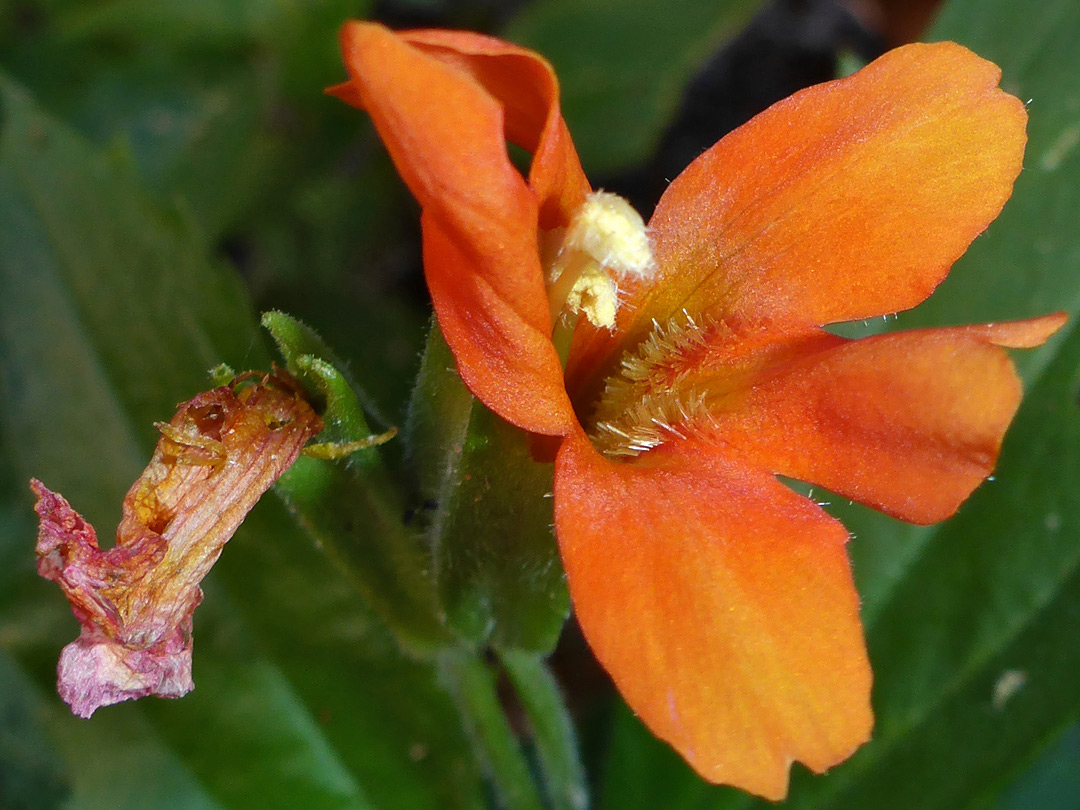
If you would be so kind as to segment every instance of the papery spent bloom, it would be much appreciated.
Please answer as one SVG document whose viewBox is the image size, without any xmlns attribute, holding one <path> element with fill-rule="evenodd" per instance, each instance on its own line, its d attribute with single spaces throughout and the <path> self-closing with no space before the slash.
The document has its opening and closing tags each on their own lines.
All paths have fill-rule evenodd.
<svg viewBox="0 0 1080 810">
<path fill-rule="evenodd" d="M 279 370 L 271 375 L 242 375 L 229 384 L 203 393 L 181 405 L 170 422 L 156 425 L 162 434 L 149 465 L 125 497 L 115 547 L 101 551 L 94 530 L 61 496 L 32 480 L 40 523 L 37 551 L 39 574 L 61 585 L 82 628 L 79 638 L 64 648 L 58 666 L 58 692 L 76 715 L 88 718 L 98 707 L 150 695 L 176 699 L 192 690 L 192 613 L 203 597 L 199 585 L 255 502 L 294 462 L 309 438 L 323 430 L 320 418 L 305 401 L 296 382 Z"/>
<path fill-rule="evenodd" d="M 647 225 L 620 199 L 590 190 L 559 111 L 556 76 L 541 56 L 499 40 L 461 32 L 419 31 L 396 34 L 374 24 L 348 23 L 341 34 L 349 81 L 329 91 L 368 112 L 404 180 L 421 204 L 425 272 L 438 321 L 465 383 L 494 413 L 530 432 L 555 437 L 555 525 L 573 604 L 586 639 L 633 710 L 704 777 L 776 799 L 785 795 L 792 760 L 821 772 L 846 758 L 871 735 L 871 679 L 845 545 L 849 533 L 815 503 L 776 480 L 778 474 L 819 485 L 913 523 L 946 519 L 991 471 L 1022 392 L 1005 347 L 1037 347 L 1063 323 L 1064 315 L 990 325 L 935 329 L 846 341 L 821 327 L 905 310 L 924 300 L 1005 204 L 1023 162 L 1026 116 L 1022 103 L 998 89 L 998 68 L 956 44 L 913 45 L 893 51 L 852 77 L 811 88 L 782 101 L 714 145 L 671 184 Z M 507 140 L 533 155 L 526 178 L 507 159 Z"/>
</svg>

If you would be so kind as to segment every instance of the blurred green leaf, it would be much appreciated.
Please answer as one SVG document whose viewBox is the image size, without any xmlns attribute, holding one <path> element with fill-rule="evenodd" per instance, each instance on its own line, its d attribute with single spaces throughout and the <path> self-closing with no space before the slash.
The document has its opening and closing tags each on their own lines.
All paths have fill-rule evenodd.
<svg viewBox="0 0 1080 810">
<path fill-rule="evenodd" d="M 72 780 L 72 794 L 65 806 L 82 810 L 140 810 L 150 807 L 166 810 L 224 810 L 228 805 L 217 802 L 197 775 L 187 769 L 174 750 L 157 736 L 154 729 L 134 706 L 120 707 L 86 721 L 71 716 L 64 706 L 53 704 L 47 714 L 47 722 L 51 735 L 69 768 Z"/>
<path fill-rule="evenodd" d="M 281 502 L 269 498 L 260 503 L 215 568 L 215 579 L 225 582 L 230 597 L 261 646 L 252 660 L 267 659 L 280 668 L 322 735 L 316 748 L 331 751 L 375 807 L 407 810 L 418 807 L 474 808 L 481 783 L 453 705 L 437 680 L 436 667 L 405 654 L 371 607 L 360 598 L 353 582 L 334 567 L 324 552 L 294 525 Z M 229 699 L 196 682 L 210 702 Z M 167 706 L 181 719 L 182 701 Z M 276 803 L 274 796 L 264 790 L 259 801 Z M 219 641 L 231 649 L 235 639 L 225 636 Z M 215 594 L 209 590 L 203 611 Z M 295 778 L 304 772 L 295 768 L 290 771 Z M 200 652 L 196 646 L 196 680 Z"/>
<path fill-rule="evenodd" d="M 105 2 L 41 3 L 41 9 L 20 8 L 21 29 L 0 44 L 0 59 L 14 76 L 49 102 L 50 108 L 100 144 L 120 143 L 130 151 L 148 189 L 169 205 L 181 196 L 211 238 L 245 236 L 274 218 L 278 237 L 304 239 L 306 222 L 297 220 L 308 190 L 338 175 L 343 152 L 350 144 L 345 106 L 322 95 L 322 89 L 343 77 L 336 32 L 346 18 L 366 15 L 370 4 L 364 0 L 312 0 L 299 5 L 281 0 L 198 0 L 194 3 L 147 3 L 142 0 L 109 0 Z M 351 209 L 355 191 L 335 202 L 337 208 Z M 250 261 L 261 257 L 244 240 L 243 248 Z M 307 262 L 306 272 L 326 270 Z M 342 237 L 335 231 L 328 241 L 336 244 Z"/>
<path fill-rule="evenodd" d="M 0 591 L 0 644 L 39 685 L 50 710 L 47 726 L 73 786 L 72 807 L 264 807 L 280 803 L 306 807 L 475 807 L 479 781 L 451 704 L 438 685 L 434 667 L 405 657 L 347 580 L 341 577 L 273 499 L 266 499 L 251 514 L 206 584 L 207 598 L 195 617 L 195 694 L 175 703 L 148 700 L 101 710 L 89 723 L 70 717 L 53 692 L 58 649 L 74 637 L 77 627 L 58 589 L 32 575 L 33 527 L 15 517 L 16 533 L 0 535 L 0 560 L 17 560 L 22 576 Z M 19 481 L 39 474 L 103 529 L 116 524 L 122 495 L 148 458 L 155 437 L 151 422 L 171 415 L 175 403 L 206 387 L 206 370 L 224 359 L 239 368 L 269 364 L 244 295 L 232 274 L 208 261 L 206 247 L 184 217 L 160 210 L 141 189 L 128 165 L 95 153 L 87 144 L 36 110 L 27 94 L 5 81 L 0 90 L 0 426 L 5 461 Z M 10 508 L 29 516 L 29 494 L 21 487 Z"/>
<path fill-rule="evenodd" d="M 1016 782 L 1004 790 L 999 800 L 992 805 L 1002 810 L 1030 810 L 1034 808 L 1075 808 L 1080 806 L 1080 770 L 1076 766 L 1080 759 L 1080 724 L 1074 723 L 1067 728 L 1026 770 Z"/>
<path fill-rule="evenodd" d="M 1015 354 L 1029 392 L 1006 441 L 997 472 L 950 521 L 935 527 L 911 527 L 832 497 L 833 509 L 856 535 L 850 544 L 875 673 L 874 700 L 878 721 L 873 740 L 836 771 L 819 778 L 796 768 L 788 805 L 801 808 L 952 808 L 982 805 L 1002 787 L 1004 777 L 1039 750 L 1080 708 L 1080 648 L 1074 628 L 1080 605 L 1080 420 L 1076 400 L 1080 379 L 1080 335 L 1074 325 L 1080 306 L 1080 234 L 1074 226 L 1080 199 L 1080 105 L 1073 78 L 1080 70 L 1080 53 L 1072 46 L 1080 34 L 1080 7 L 1064 0 L 1026 9 L 1004 0 L 947 2 L 931 39 L 953 38 L 1003 66 L 1003 87 L 1031 103 L 1027 160 L 1011 201 L 926 304 L 887 323 L 889 329 L 1021 318 L 1067 308 L 1074 322 L 1041 349 Z M 672 755 L 660 753 L 637 720 L 620 720 L 605 784 L 614 799 L 607 807 L 650 807 L 649 800 L 637 801 L 634 786 L 664 781 L 673 807 L 730 808 L 758 805 L 733 791 L 707 787 Z"/>
<path fill-rule="evenodd" d="M 610 746 L 606 757 L 598 810 L 649 810 L 660 807 L 681 810 L 685 808 L 728 807 L 722 800 L 730 800 L 732 807 L 749 804 L 748 797 L 731 788 L 716 788 L 703 781 L 670 746 L 655 737 L 621 700 L 616 709 L 612 722 Z"/>
<path fill-rule="evenodd" d="M 999 780 L 1002 772 L 1025 758 L 1080 707 L 1080 685 L 1074 675 L 1080 662 L 1074 619 L 1080 604 L 1080 509 L 1074 485 L 1080 475 L 1080 421 L 1076 417 L 1075 391 L 1080 381 L 1080 331 L 1074 331 L 1033 389 L 1007 439 L 995 481 L 981 489 L 955 519 L 939 527 L 893 589 L 869 631 L 869 648 L 876 675 L 875 700 L 878 722 L 874 740 L 831 777 L 796 798 L 795 807 L 851 807 L 872 800 L 877 807 L 958 808 Z"/>
<path fill-rule="evenodd" d="M 59 808 L 71 792 L 65 770 L 47 737 L 42 720 L 42 700 L 34 692 L 31 683 L 0 647 L 0 807 L 15 810 L 19 808 Z"/>
<path fill-rule="evenodd" d="M 145 189 L 167 204 L 182 200 L 207 235 L 216 236 L 234 225 L 256 198 L 274 184 L 269 176 L 285 148 L 265 124 L 271 105 L 264 76 L 249 67 L 209 69 L 201 60 L 198 69 L 180 73 L 171 59 L 127 59 L 117 67 L 96 72 L 69 113 L 73 121 L 92 139 L 129 153 Z"/>
<path fill-rule="evenodd" d="M 364 116 L 321 91 L 345 76 L 336 33 L 346 18 L 366 16 L 368 0 L 312 0 L 299 5 L 275 0 L 200 0 L 192 6 L 119 1 L 21 0 L 11 38 L 0 41 L 0 62 L 54 112 L 95 142 L 129 156 L 145 189 L 168 207 L 180 202 L 213 247 L 236 262 L 261 309 L 280 307 L 300 315 L 361 364 L 372 395 L 392 423 L 402 417 L 429 315 L 418 296 L 401 296 L 400 284 L 410 282 L 411 265 L 400 244 L 411 237 L 398 215 L 405 196 L 387 158 L 373 148 L 375 137 Z"/>
<path fill-rule="evenodd" d="M 685 84 L 713 51 L 742 28 L 761 0 L 600 0 L 584 3 L 573 0 L 536 0 L 514 19 L 505 34 L 511 40 L 539 51 L 554 64 L 562 87 L 562 109 L 587 172 L 592 173 L 610 172 L 637 164 L 648 157 L 678 104 Z"/>
<path fill-rule="evenodd" d="M 83 13 L 95 5 L 86 3 L 51 15 L 28 32 L 0 45 L 10 51 L 1 57 L 12 75 L 48 100 L 51 107 L 92 140 L 128 152 L 145 188 L 170 206 L 182 197 L 198 223 L 214 237 L 244 213 L 244 207 L 272 184 L 270 173 L 283 149 L 282 139 L 268 124 L 273 108 L 272 61 L 254 61 L 247 49 L 230 52 L 204 51 L 196 56 L 171 49 L 169 39 L 161 34 L 128 42 L 103 40 L 90 32 L 80 37 L 64 35 L 66 13 Z"/>
<path fill-rule="evenodd" d="M 176 403 L 206 387 L 206 370 L 225 359 L 235 366 L 269 365 L 254 321 L 236 277 L 207 261 L 205 245 L 183 215 L 151 206 L 127 163 L 90 152 L 78 139 L 35 110 L 28 96 L 0 77 L 0 247 L 3 293 L 0 297 L 0 331 L 6 344 L 0 390 L 7 403 L 0 420 L 6 439 L 57 472 L 52 484 L 80 501 L 92 522 L 117 523 L 121 498 L 142 465 L 140 447 L 150 447 L 156 439 L 153 421 L 169 417 Z M 103 446 L 111 448 L 109 459 L 87 464 Z M 57 431 L 69 431 L 71 444 L 56 442 Z M 96 508 L 103 503 L 113 504 L 107 516 Z"/>
<path fill-rule="evenodd" d="M 568 712 L 559 686 L 539 655 L 517 650 L 501 650 L 499 656 L 526 717 L 539 764 L 539 769 L 547 804 L 554 810 L 585 810 L 589 805 L 589 793 L 571 717 Z"/>
<path fill-rule="evenodd" d="M 552 465 L 533 461 L 529 435 L 499 420 L 471 396 L 457 374 L 452 356 L 436 325 L 432 328 L 411 403 L 406 438 L 419 477 L 422 502 L 438 590 L 449 624 L 469 642 L 548 652 L 554 646 L 569 610 L 569 598 L 552 530 Z"/>
<path fill-rule="evenodd" d="M 484 764 L 496 794 L 498 806 L 511 810 L 542 810 L 543 805 L 513 731 L 504 712 L 498 696 L 496 673 L 483 661 L 470 652 L 462 650 L 447 650 L 439 655 L 440 674 L 445 687 L 457 703 L 478 760 Z"/>
<path fill-rule="evenodd" d="M 1028 674 L 1025 688 L 1043 697 L 1020 721 L 1003 722 L 993 731 L 994 746 L 970 744 L 984 737 L 954 720 L 950 729 L 942 713 L 964 696 L 978 707 L 977 690 L 987 690 L 986 681 L 1011 671 L 1024 671 L 1053 610 L 1076 611 L 1080 596 L 1068 582 L 1080 556 L 1075 528 L 1076 455 L 1076 361 L 1070 348 L 1078 339 L 1067 331 L 1036 351 L 1016 353 L 1019 368 L 1031 390 L 1006 443 L 995 480 L 985 485 L 953 522 L 928 529 L 910 527 L 861 512 L 846 521 L 858 537 L 852 546 L 877 677 L 875 696 L 881 717 L 877 739 L 856 762 L 869 762 L 872 752 L 885 748 L 888 712 L 911 718 L 921 701 L 922 749 L 914 728 L 903 736 L 913 742 L 898 746 L 918 750 L 929 768 L 934 754 L 929 735 L 936 734 L 973 758 L 988 757 L 989 763 L 971 770 L 989 782 L 998 770 L 1022 759 L 1080 706 L 1080 690 L 1067 687 L 1050 702 L 1058 687 Z M 1070 133 L 1080 126 L 1080 109 L 1071 77 L 1080 69 L 1080 57 L 1070 45 L 1080 33 L 1080 9 L 1068 2 L 1044 3 L 1034 15 L 1001 0 L 988 4 L 956 0 L 946 5 L 930 38 L 957 40 L 1004 68 L 1003 87 L 1031 104 L 1025 169 L 1003 214 L 972 247 L 935 294 L 921 307 L 900 317 L 893 328 L 1023 317 L 1065 308 L 1075 319 L 1080 308 L 1080 240 L 1073 225 L 1080 202 L 1080 154 Z M 938 603 L 932 595 L 928 566 L 945 565 L 941 548 L 962 561 L 944 566 L 955 581 L 936 586 L 953 592 Z M 900 645 L 889 623 L 918 630 L 919 622 L 931 624 L 919 639 Z M 1063 640 L 1063 649 L 1050 655 L 1056 663 L 1077 655 L 1077 643 Z M 937 604 L 931 617 L 918 607 Z M 950 782 L 966 770 L 958 764 Z M 1063 673 L 1064 684 L 1074 685 L 1076 680 Z M 866 775 L 866 783 L 887 777 Z"/>
<path fill-rule="evenodd" d="M 293 38 L 314 20 L 322 21 L 329 17 L 338 20 L 365 13 L 368 4 L 360 0 L 320 0 L 299 4 L 285 0 L 190 0 L 184 3 L 147 3 L 140 0 L 107 0 L 103 2 L 83 3 L 65 8 L 57 26 L 67 40 L 106 36 L 133 41 L 155 42 L 159 47 L 171 48 L 184 47 L 233 47 L 250 44 L 270 44 Z"/>
</svg>

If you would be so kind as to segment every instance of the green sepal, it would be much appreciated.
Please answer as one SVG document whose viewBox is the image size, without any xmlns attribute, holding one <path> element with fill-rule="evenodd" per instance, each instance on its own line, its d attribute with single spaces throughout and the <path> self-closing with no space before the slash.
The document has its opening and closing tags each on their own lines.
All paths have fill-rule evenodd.
<svg viewBox="0 0 1080 810">
<path fill-rule="evenodd" d="M 545 652 L 552 650 L 569 611 L 569 598 L 552 528 L 552 464 L 537 462 L 532 455 L 532 437 L 495 416 L 471 396 L 456 373 L 453 358 L 437 326 L 430 332 L 409 411 L 406 440 L 419 484 L 418 510 L 424 520 L 440 602 L 450 627 L 469 643 Z"/>
<path fill-rule="evenodd" d="M 298 320 L 277 310 L 263 313 L 262 324 L 269 331 L 286 362 L 286 369 L 302 383 L 324 421 L 326 429 L 318 436 L 319 442 L 305 449 L 306 454 L 317 458 L 335 459 L 373 448 L 395 436 L 396 427 L 377 435 L 371 432 L 360 401 L 362 390 L 340 370 L 344 365 L 315 331 Z M 369 453 L 360 453 L 354 461 L 363 464 L 378 464 L 378 454 L 373 450 Z"/>
<path fill-rule="evenodd" d="M 302 383 L 327 426 L 312 451 L 300 458 L 274 486 L 304 528 L 347 574 L 405 646 L 416 653 L 436 650 L 451 639 L 442 622 L 431 581 L 427 576 L 428 560 L 420 538 L 406 523 L 406 510 L 398 484 L 389 475 L 375 446 L 395 435 L 395 428 L 373 437 L 354 387 L 339 369 L 340 364 L 315 332 L 297 320 L 277 311 L 263 314 L 262 323 L 270 331 L 286 362 L 286 368 Z M 334 461 L 348 455 L 348 463 Z"/>
<path fill-rule="evenodd" d="M 229 384 L 237 375 L 233 367 L 226 363 L 221 363 L 210 370 L 209 375 L 212 384 L 219 387 Z"/>
</svg>

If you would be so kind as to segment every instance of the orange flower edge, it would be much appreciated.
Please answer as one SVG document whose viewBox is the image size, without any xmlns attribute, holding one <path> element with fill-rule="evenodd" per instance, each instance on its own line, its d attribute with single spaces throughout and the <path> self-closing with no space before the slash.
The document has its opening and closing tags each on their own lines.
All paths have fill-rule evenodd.
<svg viewBox="0 0 1080 810">
<path fill-rule="evenodd" d="M 672 183 L 647 228 L 612 195 L 589 193 L 558 110 L 553 74 L 543 58 L 498 40 L 455 32 L 393 32 L 374 24 L 348 23 L 341 35 L 350 81 L 332 92 L 367 111 L 423 210 L 425 271 L 439 321 L 467 386 L 491 409 L 519 427 L 556 437 L 555 526 L 574 607 L 588 642 L 633 710 L 707 780 L 731 784 L 772 799 L 784 797 L 792 760 L 821 772 L 843 760 L 870 736 L 870 676 L 842 525 L 775 479 L 780 474 L 819 484 L 913 522 L 947 518 L 991 471 L 1020 397 L 1020 383 L 1003 347 L 1037 347 L 1065 322 L 1062 314 L 1012 323 L 930 330 L 849 341 L 825 332 L 826 323 L 898 311 L 923 301 L 1006 202 L 1021 165 L 1026 136 L 1023 104 L 998 89 L 998 68 L 954 43 L 902 47 L 846 79 L 807 89 L 778 104 L 720 141 Z M 507 139 L 533 152 L 533 166 L 523 178 L 506 155 Z M 551 349 L 563 352 L 572 329 L 566 372 L 551 363 Z"/>
<path fill-rule="evenodd" d="M 102 706 L 150 695 L 175 699 L 191 691 L 192 613 L 203 597 L 199 585 L 256 501 L 296 459 L 307 440 L 322 430 L 322 421 L 300 396 L 295 382 L 281 371 L 252 382 L 247 374 L 182 404 L 171 421 L 157 425 L 162 434 L 149 465 L 126 495 L 115 547 L 100 550 L 94 530 L 63 498 L 32 479 L 40 525 L 37 549 L 39 575 L 61 585 L 81 626 L 80 638 L 63 648 L 58 667 L 58 691 L 77 716 L 88 717 Z"/>
</svg>

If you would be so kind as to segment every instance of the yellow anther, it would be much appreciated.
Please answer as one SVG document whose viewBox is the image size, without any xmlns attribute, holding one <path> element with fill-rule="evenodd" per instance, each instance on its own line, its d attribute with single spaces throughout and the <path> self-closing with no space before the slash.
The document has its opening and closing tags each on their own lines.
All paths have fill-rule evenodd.
<svg viewBox="0 0 1080 810">
<path fill-rule="evenodd" d="M 622 198 L 608 192 L 594 192 L 587 197 L 567 228 L 547 233 L 542 241 L 542 259 L 545 267 L 552 318 L 558 329 L 564 315 L 584 313 L 595 326 L 613 329 L 618 308 L 618 279 L 649 277 L 655 267 L 648 230 L 639 214 Z"/>
<path fill-rule="evenodd" d="M 618 307 L 617 286 L 614 279 L 599 267 L 594 266 L 581 274 L 572 288 L 566 300 L 566 306 L 572 312 L 583 312 L 594 326 L 613 329 L 615 325 L 615 318 Z"/>
<path fill-rule="evenodd" d="M 648 231 L 642 218 L 625 199 L 611 193 L 600 191 L 590 194 L 575 216 L 566 233 L 564 249 L 584 252 L 598 264 L 611 270 L 619 277 L 629 276 L 638 278 L 650 276 L 655 266 Z"/>
</svg>

